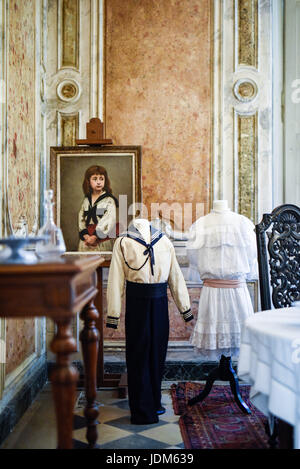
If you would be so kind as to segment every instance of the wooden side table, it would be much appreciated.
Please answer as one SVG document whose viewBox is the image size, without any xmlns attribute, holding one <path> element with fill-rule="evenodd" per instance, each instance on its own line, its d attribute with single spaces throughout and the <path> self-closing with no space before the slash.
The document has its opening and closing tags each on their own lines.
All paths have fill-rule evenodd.
<svg viewBox="0 0 300 469">
<path fill-rule="evenodd" d="M 51 351 L 56 354 L 56 364 L 50 376 L 51 380 L 57 420 L 58 449 L 72 449 L 73 413 L 76 396 L 76 386 L 78 378 L 78 372 L 71 364 L 71 354 L 76 351 L 76 343 L 72 333 L 71 325 L 72 317 L 81 310 L 81 318 L 84 322 L 84 327 L 80 334 L 85 370 L 85 379 L 86 401 L 85 416 L 87 420 L 87 438 L 90 448 L 94 447 L 97 439 L 97 426 L 98 409 L 95 403 L 99 333 L 96 327 L 98 312 L 94 305 L 93 300 L 97 293 L 97 278 L 96 269 L 105 260 L 99 256 L 64 255 L 59 262 L 51 263 L 38 262 L 32 265 L 0 265 L 0 303 L 1 307 L 0 316 L 9 318 L 49 317 L 54 321 L 57 327 L 55 335 L 51 343 Z"/>
</svg>

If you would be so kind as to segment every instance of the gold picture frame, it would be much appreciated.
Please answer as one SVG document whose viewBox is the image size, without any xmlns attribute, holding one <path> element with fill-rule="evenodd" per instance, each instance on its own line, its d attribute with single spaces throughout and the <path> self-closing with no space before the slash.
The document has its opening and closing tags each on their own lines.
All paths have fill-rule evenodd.
<svg viewBox="0 0 300 469">
<path fill-rule="evenodd" d="M 84 196 L 82 186 L 85 170 L 92 165 L 104 166 L 107 171 L 114 197 L 120 200 L 120 196 L 127 196 L 122 198 L 122 209 L 124 213 L 124 200 L 127 204 L 128 223 L 130 219 L 130 213 L 135 213 L 133 208 L 128 215 L 128 209 L 142 202 L 141 177 L 141 161 L 142 155 L 141 146 L 120 146 L 110 145 L 104 146 L 88 145 L 90 146 L 60 147 L 50 147 L 50 187 L 53 191 L 55 208 L 54 213 L 55 223 L 61 228 L 65 241 L 67 252 L 74 253 L 78 252 L 79 235 L 78 230 L 78 215 Z M 127 225 L 121 228 L 126 229 Z"/>
</svg>

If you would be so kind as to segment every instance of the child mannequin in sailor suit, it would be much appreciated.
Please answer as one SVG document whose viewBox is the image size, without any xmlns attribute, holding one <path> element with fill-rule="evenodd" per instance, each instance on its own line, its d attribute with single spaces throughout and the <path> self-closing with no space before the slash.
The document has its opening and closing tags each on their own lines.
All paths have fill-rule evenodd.
<svg viewBox="0 0 300 469">
<path fill-rule="evenodd" d="M 109 272 L 107 294 L 107 327 L 117 328 L 121 311 L 121 303 L 126 284 L 126 305 L 125 322 L 126 344 L 126 361 L 127 367 L 129 404 L 131 412 L 131 423 L 136 424 L 158 423 L 158 415 L 165 411 L 161 406 L 161 383 L 168 343 L 169 327 L 167 289 L 168 283 L 175 302 L 185 322 L 194 319 L 190 310 L 190 301 L 186 285 L 175 255 L 174 247 L 168 238 L 162 233 L 151 226 L 147 219 L 134 219 L 127 232 L 119 237 L 115 243 Z"/>
</svg>

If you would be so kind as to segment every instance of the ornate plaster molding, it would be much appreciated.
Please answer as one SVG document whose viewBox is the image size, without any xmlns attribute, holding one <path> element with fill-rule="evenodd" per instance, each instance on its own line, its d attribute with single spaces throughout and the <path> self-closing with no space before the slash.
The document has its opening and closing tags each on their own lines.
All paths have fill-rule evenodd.
<svg viewBox="0 0 300 469">
<path fill-rule="evenodd" d="M 69 78 L 62 80 L 57 86 L 57 95 L 60 100 L 67 103 L 75 103 L 80 98 L 82 90 L 80 85 L 76 80 Z"/>
<path fill-rule="evenodd" d="M 236 81 L 233 88 L 233 92 L 235 96 L 240 102 L 247 103 L 253 101 L 256 97 L 258 93 L 258 87 L 254 80 L 253 80 L 249 78 L 244 78 Z"/>
</svg>

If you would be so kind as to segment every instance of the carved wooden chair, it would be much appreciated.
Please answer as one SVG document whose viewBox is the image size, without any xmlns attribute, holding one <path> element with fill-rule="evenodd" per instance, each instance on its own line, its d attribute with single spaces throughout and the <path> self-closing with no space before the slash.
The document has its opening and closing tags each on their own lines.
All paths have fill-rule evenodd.
<svg viewBox="0 0 300 469">
<path fill-rule="evenodd" d="M 286 204 L 276 208 L 269 214 L 264 214 L 261 222 L 256 225 L 256 231 L 258 258 L 260 295 L 261 299 L 261 310 L 268 310 L 273 308 L 281 308 L 291 306 L 293 302 L 300 300 L 300 208 L 294 205 Z M 272 447 L 277 446 L 277 436 L 281 440 L 285 440 L 289 446 L 292 439 L 292 427 L 288 424 L 278 419 L 274 419 L 274 431 L 271 435 L 269 428 L 265 428 L 270 437 L 269 442 Z"/>
<path fill-rule="evenodd" d="M 264 214 L 261 222 L 256 225 L 256 231 L 259 269 L 259 279 L 261 302 L 261 310 L 267 310 L 277 308 L 289 307 L 295 301 L 300 300 L 300 208 L 294 205 L 286 204 L 276 208 L 269 214 Z"/>
</svg>

